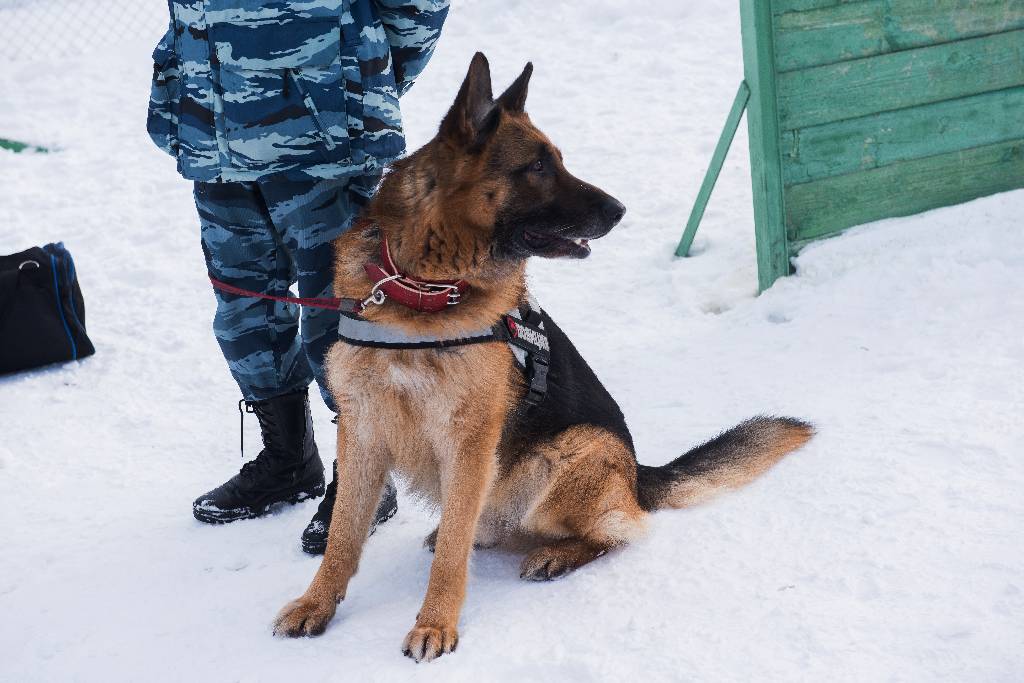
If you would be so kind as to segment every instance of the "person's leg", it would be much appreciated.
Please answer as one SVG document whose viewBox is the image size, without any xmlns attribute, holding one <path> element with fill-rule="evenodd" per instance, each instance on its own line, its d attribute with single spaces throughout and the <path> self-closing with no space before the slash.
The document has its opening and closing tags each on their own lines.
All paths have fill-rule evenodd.
<svg viewBox="0 0 1024 683">
<path fill-rule="evenodd" d="M 303 297 L 333 297 L 334 241 L 352 224 L 371 197 L 380 179 L 380 174 L 362 176 L 336 180 L 260 183 L 274 224 L 282 231 L 285 244 L 296 264 L 299 295 Z M 324 357 L 329 347 L 337 341 L 338 312 L 304 307 L 302 313 L 301 336 L 308 360 L 327 406 L 336 412 L 334 401 L 327 387 L 324 369 Z M 309 554 L 321 554 L 325 551 L 338 482 L 336 462 L 334 476 L 317 511 L 302 534 L 302 547 Z M 388 477 L 369 532 L 397 513 L 397 497 L 394 482 Z"/>
<path fill-rule="evenodd" d="M 276 295 L 286 294 L 295 277 L 295 264 L 268 210 L 259 187 L 251 183 L 195 183 L 195 197 L 201 223 L 202 246 L 210 275 L 231 285 L 258 292 Z M 313 378 L 299 334 L 299 310 L 297 306 L 258 298 L 237 296 L 215 290 L 217 309 L 213 325 L 215 334 L 233 376 L 247 401 L 259 401 L 304 389 Z"/>
<path fill-rule="evenodd" d="M 298 332 L 299 320 L 297 307 L 255 297 L 237 296 L 214 290 L 217 301 L 214 330 L 230 370 L 245 397 L 248 408 L 259 420 L 264 446 L 259 455 L 228 481 L 198 497 L 193 504 L 193 514 L 200 522 L 219 523 L 261 516 L 277 503 L 294 502 L 324 494 L 323 466 L 314 441 L 307 391 L 312 375 Z M 202 244 L 210 276 L 229 284 L 257 292 L 278 295 L 286 293 L 296 274 L 293 260 L 271 218 L 258 185 L 247 183 L 196 184 L 195 197 L 201 223 Z"/>
<path fill-rule="evenodd" d="M 282 236 L 284 244 L 294 263 L 299 297 L 333 297 L 334 241 L 351 226 L 369 200 L 380 179 L 380 173 L 333 180 L 286 182 L 270 181 L 259 184 L 266 199 L 270 217 Z M 334 411 L 334 401 L 327 387 L 323 364 L 326 351 L 337 339 L 339 312 L 307 307 L 301 311 L 301 341 L 308 362 L 326 404 Z"/>
</svg>

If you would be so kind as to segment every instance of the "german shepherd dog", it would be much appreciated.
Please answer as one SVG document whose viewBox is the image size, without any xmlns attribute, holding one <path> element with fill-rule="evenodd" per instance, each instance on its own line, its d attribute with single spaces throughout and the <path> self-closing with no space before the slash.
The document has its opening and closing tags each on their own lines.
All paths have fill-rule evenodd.
<svg viewBox="0 0 1024 683">
<path fill-rule="evenodd" d="M 340 341 L 328 351 L 329 380 L 340 412 L 337 435 L 338 489 L 325 557 L 306 593 L 283 608 L 275 620 L 274 633 L 295 636 L 322 634 L 353 577 L 387 473 L 395 469 L 417 492 L 441 507 L 440 524 L 425 543 L 435 551 L 424 601 L 402 651 L 419 662 L 456 650 L 458 621 L 466 590 L 468 560 L 473 546 L 530 547 L 521 567 L 522 579 L 550 581 L 641 535 L 649 511 L 694 505 L 718 491 L 744 485 L 812 437 L 811 426 L 794 418 L 753 418 L 661 467 L 639 466 L 622 412 L 564 333 L 546 314 L 542 315 L 550 346 L 549 392 L 537 406 L 526 403 L 527 382 L 506 343 L 482 343 L 439 349 L 369 348 Z M 563 165 L 562 154 L 524 112 L 532 64 L 495 101 L 492 97 L 488 60 L 478 52 L 436 137 L 387 173 L 362 222 L 336 241 L 335 286 L 337 297 L 364 298 L 371 284 L 363 265 L 376 259 L 386 238 L 398 270 L 431 280 L 462 278 L 472 287 L 462 302 L 437 313 L 421 313 L 390 300 L 365 312 L 365 318 L 415 336 L 458 337 L 489 326 L 528 299 L 524 267 L 529 256 L 583 258 L 590 253 L 589 241 L 607 234 L 621 219 L 626 208 L 605 192 L 572 176 Z"/>
</svg>

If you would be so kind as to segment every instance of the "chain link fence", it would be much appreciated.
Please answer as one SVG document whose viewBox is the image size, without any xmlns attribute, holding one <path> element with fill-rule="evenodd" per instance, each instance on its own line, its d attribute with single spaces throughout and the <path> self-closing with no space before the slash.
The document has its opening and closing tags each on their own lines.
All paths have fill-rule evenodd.
<svg viewBox="0 0 1024 683">
<path fill-rule="evenodd" d="M 168 13 L 166 0 L 0 0 L 0 59 L 7 61 L 30 61 L 34 59 L 57 57 L 69 57 L 103 48 L 108 49 L 112 42 L 141 36 L 159 36 L 160 28 L 166 25 Z"/>
<path fill-rule="evenodd" d="M 168 24 L 168 0 L 0 0 L 0 155 L 28 151 L 55 151 L 82 140 L 92 122 L 103 121 L 107 130 L 124 118 L 144 132 L 143 124 L 135 124 L 143 115 L 131 108 L 145 105 L 151 71 L 149 55 Z M 120 92 L 130 92 L 132 96 L 118 97 Z"/>
</svg>

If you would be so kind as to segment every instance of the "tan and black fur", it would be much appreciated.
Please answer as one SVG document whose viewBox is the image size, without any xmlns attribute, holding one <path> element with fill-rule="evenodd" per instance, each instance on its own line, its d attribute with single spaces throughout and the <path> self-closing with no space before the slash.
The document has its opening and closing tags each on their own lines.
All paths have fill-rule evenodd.
<svg viewBox="0 0 1024 683">
<path fill-rule="evenodd" d="M 347 592 L 387 473 L 397 470 L 415 491 L 439 504 L 442 520 L 427 542 L 435 551 L 427 594 L 402 650 L 418 661 L 453 651 L 458 643 L 457 624 L 466 589 L 467 563 L 473 546 L 530 545 L 521 566 L 521 578 L 545 581 L 562 575 L 641 535 L 648 512 L 699 503 L 718 491 L 744 485 L 812 436 L 809 425 L 787 418 L 754 418 L 660 468 L 638 465 L 622 412 L 559 327 L 544 315 L 552 348 L 548 395 L 538 407 L 524 403 L 525 379 L 506 344 L 496 342 L 443 349 L 376 349 L 337 343 L 328 353 L 329 378 L 338 407 L 338 490 L 326 555 L 308 590 L 279 613 L 274 632 L 291 636 L 321 634 Z M 363 299 L 371 285 L 361 266 L 378 255 L 382 236 L 387 236 L 398 268 L 423 279 L 464 278 L 472 288 L 462 303 L 436 314 L 418 313 L 392 302 L 368 310 L 366 317 L 411 332 L 451 338 L 487 327 L 526 298 L 525 261 L 530 255 L 584 257 L 590 252 L 584 240 L 604 236 L 621 218 L 625 208 L 606 193 L 569 175 L 558 150 L 531 122 L 524 109 L 531 66 L 496 100 L 492 99 L 488 64 L 478 53 L 436 138 L 388 172 L 362 223 L 337 240 L 336 295 Z"/>
</svg>

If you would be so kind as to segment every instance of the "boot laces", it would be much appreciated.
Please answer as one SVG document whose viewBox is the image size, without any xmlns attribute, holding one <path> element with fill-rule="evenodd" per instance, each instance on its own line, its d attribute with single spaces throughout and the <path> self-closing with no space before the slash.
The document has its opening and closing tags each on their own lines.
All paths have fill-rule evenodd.
<svg viewBox="0 0 1024 683">
<path fill-rule="evenodd" d="M 278 424 L 267 416 L 259 413 L 257 416 L 261 432 L 261 437 L 265 446 L 270 444 L 279 442 L 280 433 Z M 238 408 L 240 416 L 240 455 L 244 460 L 244 419 L 246 413 L 252 414 L 256 414 L 255 402 L 243 398 L 238 403 Z M 257 458 L 257 459 L 265 453 L 265 448 Z"/>
<path fill-rule="evenodd" d="M 266 449 L 260 451 L 256 458 L 243 464 L 240 470 L 241 477 L 251 482 L 259 481 L 270 474 L 270 467 L 269 458 L 265 457 Z M 244 421 L 245 413 L 255 413 L 253 402 L 241 398 L 238 404 L 240 416 L 240 451 L 242 459 L 244 459 Z M 265 430 L 261 421 L 261 431 Z"/>
<path fill-rule="evenodd" d="M 256 402 L 243 399 L 239 401 L 238 406 L 240 417 L 240 448 L 242 460 L 244 456 L 244 421 L 246 413 L 256 414 L 261 431 L 261 436 L 265 447 L 260 452 L 253 460 L 244 463 L 240 470 L 240 476 L 250 482 L 257 483 L 263 480 L 275 477 L 278 473 L 277 466 L 274 462 L 274 454 L 271 450 L 270 445 L 280 443 L 282 435 L 279 424 L 265 412 L 259 413 L 256 409 Z"/>
<path fill-rule="evenodd" d="M 272 469 L 269 458 L 265 457 L 266 451 L 261 451 L 259 455 L 254 459 L 243 464 L 239 472 L 243 478 L 251 482 L 259 482 L 269 477 L 272 473 Z"/>
<path fill-rule="evenodd" d="M 244 461 L 244 419 L 246 411 L 250 413 L 254 412 L 252 405 L 252 403 L 243 398 L 238 403 L 238 408 L 240 416 L 240 455 Z"/>
</svg>

